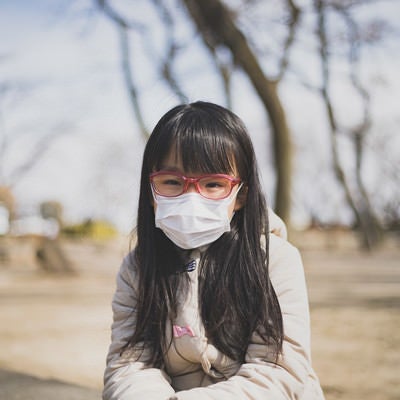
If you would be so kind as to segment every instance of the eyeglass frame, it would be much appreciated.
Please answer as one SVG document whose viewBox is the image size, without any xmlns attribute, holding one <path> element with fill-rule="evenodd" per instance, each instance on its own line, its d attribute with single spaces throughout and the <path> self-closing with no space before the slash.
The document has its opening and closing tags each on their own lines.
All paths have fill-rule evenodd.
<svg viewBox="0 0 400 400">
<path fill-rule="evenodd" d="M 203 197 L 212 200 L 221 200 L 227 198 L 232 193 L 233 187 L 241 182 L 241 178 L 236 178 L 229 175 L 223 174 L 204 174 L 197 177 L 187 177 L 176 171 L 163 170 L 154 172 L 149 175 L 150 183 L 151 187 L 155 193 L 163 197 L 168 197 L 175 198 L 180 196 L 186 193 L 188 189 L 190 184 L 193 184 L 197 192 Z M 224 178 L 230 181 L 230 190 L 225 196 L 218 198 L 213 199 L 213 198 L 205 196 L 201 193 L 199 186 L 199 180 L 208 177 Z M 158 192 L 153 182 L 153 178 L 160 175 L 173 175 L 183 179 L 184 183 L 183 189 L 181 193 L 177 195 L 165 195 Z"/>
</svg>

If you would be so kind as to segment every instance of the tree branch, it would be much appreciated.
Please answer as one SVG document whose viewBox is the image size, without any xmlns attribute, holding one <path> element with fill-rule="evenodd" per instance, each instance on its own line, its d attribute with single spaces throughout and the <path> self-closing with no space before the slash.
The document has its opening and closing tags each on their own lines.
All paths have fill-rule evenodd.
<svg viewBox="0 0 400 400">
<path fill-rule="evenodd" d="M 283 47 L 283 54 L 281 59 L 279 63 L 279 72 L 276 80 L 281 80 L 283 77 L 288 67 L 289 63 L 290 51 L 294 43 L 295 39 L 296 31 L 299 24 L 300 17 L 302 10 L 291 0 L 286 0 L 288 11 L 289 9 L 289 19 L 288 21 L 289 31 Z"/>
<path fill-rule="evenodd" d="M 127 29 L 119 26 L 119 34 L 121 54 L 121 62 L 123 73 L 124 79 L 127 87 L 130 100 L 133 110 L 143 138 L 146 142 L 150 134 L 146 127 L 144 120 L 142 111 L 139 99 L 138 91 L 135 84 L 133 77 L 131 62 L 129 40 L 129 35 Z"/>
<path fill-rule="evenodd" d="M 370 96 L 368 92 L 363 86 L 360 79 L 357 67 L 359 60 L 359 50 L 361 43 L 361 37 L 358 25 L 346 9 L 335 8 L 343 17 L 349 29 L 349 44 L 350 48 L 348 54 L 348 59 L 350 67 L 350 79 L 353 86 L 361 99 L 363 107 L 363 114 L 361 123 L 349 130 L 355 147 L 356 163 L 356 179 L 365 213 L 367 213 L 370 217 L 376 221 L 375 213 L 373 211 L 367 190 L 366 189 L 361 175 L 364 150 L 364 145 L 365 139 L 371 124 Z"/>
<path fill-rule="evenodd" d="M 125 82 L 127 86 L 129 97 L 135 117 L 144 140 L 147 141 L 149 136 L 149 132 L 146 127 L 143 116 L 143 113 L 140 105 L 138 92 L 133 77 L 133 69 L 131 63 L 130 47 L 128 30 L 133 29 L 142 33 L 146 28 L 142 24 L 135 22 L 128 22 L 113 9 L 111 8 L 106 0 L 97 0 L 98 5 L 105 15 L 109 17 L 116 25 L 118 29 L 121 55 L 121 65 Z"/>
<path fill-rule="evenodd" d="M 141 31 L 145 30 L 145 25 L 137 21 L 128 21 L 124 18 L 112 8 L 109 4 L 107 0 L 94 0 L 98 2 L 97 3 L 101 11 L 118 26 L 125 29 L 133 29 L 137 31 Z"/>
<path fill-rule="evenodd" d="M 220 0 L 204 0 L 200 1 L 190 0 L 182 0 L 189 12 L 203 38 L 204 43 L 210 48 L 216 50 L 219 45 L 229 50 L 236 65 L 242 69 L 249 79 L 259 97 L 270 120 L 272 131 L 274 150 L 273 154 L 277 180 L 275 199 L 275 208 L 279 215 L 289 223 L 290 206 L 291 178 L 291 144 L 285 112 L 277 91 L 277 82 L 271 80 L 266 77 L 256 56 L 250 47 L 243 33 L 236 25 L 229 10 Z"/>
<path fill-rule="evenodd" d="M 63 135 L 68 134 L 72 131 L 73 126 L 67 123 L 63 123 L 54 127 L 51 132 L 43 136 L 35 143 L 33 148 L 28 157 L 16 168 L 11 173 L 7 183 L 7 186 L 11 188 L 15 186 L 35 165 L 42 157 L 43 155 L 49 148 L 56 139 Z M 55 135 L 54 132 L 58 132 Z"/>
<path fill-rule="evenodd" d="M 329 58 L 329 44 L 327 39 L 325 15 L 326 11 L 326 6 L 323 0 L 315 0 L 315 9 L 317 13 L 317 34 L 320 44 L 319 50 L 321 62 L 322 76 L 322 87 L 321 92 L 324 102 L 328 118 L 330 129 L 331 149 L 333 161 L 333 167 L 336 177 L 342 186 L 345 193 L 345 197 L 348 204 L 352 210 L 355 217 L 357 226 L 360 228 L 363 236 L 363 245 L 366 249 L 370 249 L 379 242 L 381 235 L 380 227 L 369 206 L 369 201 L 361 181 L 361 175 L 356 177 L 359 199 L 358 203 L 354 197 L 347 182 L 346 176 L 340 162 L 337 140 L 338 126 L 333 106 L 330 98 L 329 91 L 330 79 L 331 81 Z M 357 148 L 356 153 L 363 150 Z M 361 154 L 356 154 L 356 158 L 361 156 Z M 356 174 L 360 174 L 359 170 Z"/>
<path fill-rule="evenodd" d="M 337 140 L 337 134 L 338 128 L 329 92 L 330 72 L 328 50 L 329 46 L 328 44 L 326 32 L 325 9 L 324 0 L 315 0 L 315 7 L 317 14 L 317 34 L 319 41 L 319 52 L 321 63 L 322 81 L 321 94 L 324 101 L 325 107 L 327 113 L 330 130 L 330 136 L 331 150 L 333 161 L 333 169 L 336 177 L 344 190 L 346 199 L 348 204 L 351 208 L 358 224 L 360 221 L 360 217 L 356 206 L 354 202 L 343 170 L 340 163 Z"/>
<path fill-rule="evenodd" d="M 167 48 L 165 56 L 159 63 L 161 67 L 160 70 L 163 78 L 182 103 L 186 103 L 188 99 L 175 76 L 173 71 L 174 61 L 180 47 L 176 42 L 174 32 L 174 26 L 175 26 L 173 18 L 171 14 L 163 2 L 159 0 L 152 0 L 156 9 L 160 14 L 160 18 L 163 22 L 166 28 L 165 31 L 167 35 Z M 153 54 L 153 59 L 156 58 Z"/>
</svg>

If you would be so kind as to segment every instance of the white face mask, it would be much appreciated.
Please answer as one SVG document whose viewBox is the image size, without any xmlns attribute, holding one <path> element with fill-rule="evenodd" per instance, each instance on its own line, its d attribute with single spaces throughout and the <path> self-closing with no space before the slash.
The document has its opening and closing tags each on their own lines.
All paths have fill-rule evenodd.
<svg viewBox="0 0 400 400">
<path fill-rule="evenodd" d="M 240 189 L 241 184 L 238 189 L 232 193 L 229 197 L 219 200 L 206 199 L 197 193 L 186 193 L 177 197 L 165 197 L 157 195 L 153 192 L 154 199 L 157 204 L 155 216 L 155 221 L 156 227 L 160 228 L 170 240 L 182 249 L 188 249 L 197 248 L 215 241 L 225 232 L 230 231 L 230 217 L 227 210 Z"/>
</svg>

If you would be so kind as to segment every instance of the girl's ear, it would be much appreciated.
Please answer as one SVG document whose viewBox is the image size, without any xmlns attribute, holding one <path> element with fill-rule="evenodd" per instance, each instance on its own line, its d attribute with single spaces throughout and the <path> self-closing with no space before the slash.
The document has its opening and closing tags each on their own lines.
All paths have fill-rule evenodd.
<svg viewBox="0 0 400 400">
<path fill-rule="evenodd" d="M 234 211 L 237 211 L 241 209 L 246 203 L 247 198 L 248 188 L 247 186 L 243 186 L 240 190 L 236 198 L 235 206 L 234 207 Z"/>
</svg>

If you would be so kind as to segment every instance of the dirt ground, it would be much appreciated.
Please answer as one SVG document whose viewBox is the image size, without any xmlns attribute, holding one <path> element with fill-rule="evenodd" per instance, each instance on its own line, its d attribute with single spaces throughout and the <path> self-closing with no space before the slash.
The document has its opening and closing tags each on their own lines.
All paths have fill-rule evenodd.
<svg viewBox="0 0 400 400">
<path fill-rule="evenodd" d="M 33 238 L 7 240 L 1 237 L 0 246 L 7 249 L 8 257 L 4 257 L 0 265 L 0 370 L 25 373 L 40 378 L 49 378 L 101 390 L 105 359 L 110 335 L 111 313 L 110 305 L 116 273 L 122 258 L 128 248 L 127 237 L 104 243 L 89 241 L 63 241 L 62 246 L 77 273 L 70 276 L 51 275 L 40 270 L 35 262 Z M 309 292 L 312 323 L 313 364 L 320 378 L 327 400 L 400 400 L 400 249 L 398 239 L 390 239 L 381 250 L 366 254 L 358 251 L 354 237 L 343 233 L 309 233 L 296 233 L 292 239 L 302 252 Z"/>
</svg>

